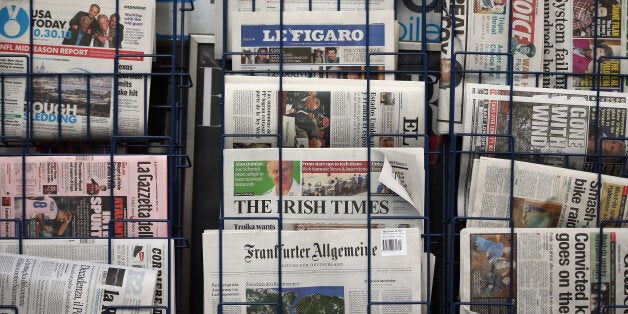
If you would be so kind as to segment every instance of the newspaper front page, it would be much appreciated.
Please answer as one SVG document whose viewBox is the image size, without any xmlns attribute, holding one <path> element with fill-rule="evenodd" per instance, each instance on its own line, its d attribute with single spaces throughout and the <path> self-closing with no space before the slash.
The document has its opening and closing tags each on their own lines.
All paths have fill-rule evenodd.
<svg viewBox="0 0 628 314">
<path fill-rule="evenodd" d="M 510 137 L 488 136 L 463 136 L 462 151 L 497 153 L 493 157 L 508 157 L 505 153 L 511 151 L 515 153 L 515 159 L 581 170 L 596 172 L 596 162 L 601 160 L 601 173 L 620 176 L 626 152 L 626 142 L 615 138 L 625 138 L 628 112 L 625 106 L 628 99 L 628 94 L 604 92 L 599 94 L 599 102 L 597 92 L 590 91 L 521 87 L 513 87 L 512 94 L 514 104 L 510 106 L 510 96 L 511 91 L 509 86 L 478 84 L 468 84 L 465 108 L 465 132 L 477 134 L 513 134 L 514 146 L 509 148 Z M 458 209 L 461 214 L 467 206 L 471 167 L 472 162 L 476 154 L 461 154 Z M 597 149 L 601 150 L 602 160 L 597 159 Z M 513 122 L 509 131 L 509 118 Z M 599 103 L 599 113 L 595 108 Z"/>
<path fill-rule="evenodd" d="M 239 219 L 225 219 L 225 229 L 246 230 L 278 230 L 276 221 L 255 219 L 259 218 L 279 217 L 279 184 L 282 192 L 281 206 L 284 229 L 293 230 L 332 228 L 365 228 L 367 224 L 367 211 L 373 215 L 387 218 L 371 220 L 374 227 L 422 227 L 422 220 L 417 218 L 424 214 L 424 196 L 425 182 L 424 157 L 422 148 L 388 148 L 371 150 L 370 181 L 368 181 L 368 152 L 366 148 L 348 148 L 309 150 L 287 148 L 282 150 L 281 178 L 279 172 L 278 149 L 257 149 L 228 149 L 224 151 L 224 202 L 225 216 Z M 370 204 L 367 204 L 367 191 L 371 192 Z"/>
<path fill-rule="evenodd" d="M 465 82 L 480 82 L 494 84 L 509 84 L 509 71 L 513 71 L 512 84 L 519 86 L 535 86 L 537 79 L 535 75 L 526 73 L 542 71 L 543 61 L 543 34 L 544 0 L 516 0 L 512 1 L 494 0 L 480 0 L 466 1 L 456 0 L 453 11 L 450 3 L 447 7 L 448 16 L 443 18 L 442 27 L 444 36 L 441 45 L 441 76 L 439 93 L 438 120 L 435 132 L 441 134 L 449 132 L 449 122 L 454 124 L 454 132 L 462 132 L 465 118 L 463 108 L 465 89 Z M 509 53 L 512 55 L 512 69 L 508 67 Z M 450 107 L 453 106 L 454 117 L 450 117 Z M 510 25 L 511 27 L 511 38 L 508 38 Z M 468 52 L 472 54 L 456 54 L 461 52 Z M 455 62 L 452 61 L 452 54 L 455 54 Z M 512 16 L 510 24 L 508 16 Z M 481 76 L 477 71 L 484 72 Z"/>
<path fill-rule="evenodd" d="M 608 307 L 613 305 L 623 307 L 628 294 L 626 288 L 628 270 L 626 262 L 628 258 L 628 230 L 608 228 L 601 233 L 599 229 L 573 229 L 569 228 L 551 229 L 516 229 L 512 234 L 510 229 L 467 228 L 462 230 L 460 238 L 461 258 L 460 275 L 460 296 L 462 302 L 472 302 L 477 304 L 461 306 L 461 313 L 510 313 L 508 307 L 487 304 L 506 304 L 512 297 L 515 313 L 624 313 L 624 308 L 614 309 Z"/>
<path fill-rule="evenodd" d="M 512 218 L 515 227 L 532 228 L 561 227 L 597 227 L 598 221 L 613 220 L 624 220 L 628 218 L 628 179 L 624 178 L 604 175 L 598 178 L 599 174 L 524 162 L 514 161 L 514 184 L 511 185 L 511 160 L 482 157 L 476 161 L 472 180 L 469 215 L 473 217 L 487 217 Z M 508 227 L 508 220 L 490 220 L 474 219 L 467 222 L 468 227 Z M 607 223 L 606 226 L 621 227 L 619 223 Z"/>
<path fill-rule="evenodd" d="M 279 129 L 278 110 L 282 116 L 281 130 L 283 147 L 366 147 L 367 126 L 371 134 L 392 134 L 388 136 L 374 136 L 372 145 L 376 147 L 414 147 L 422 145 L 423 139 L 418 135 L 425 133 L 424 83 L 416 81 L 370 81 L 370 97 L 367 97 L 367 82 L 360 80 L 348 80 L 309 78 L 284 78 L 281 85 L 282 93 L 279 93 L 280 87 L 278 78 L 247 76 L 226 76 L 225 81 L 224 109 L 225 113 L 225 134 L 237 134 L 241 135 L 256 134 L 277 134 Z M 276 147 L 277 137 L 267 136 L 254 138 L 246 137 L 226 137 L 225 148 Z M 417 136 L 391 136 L 394 134 L 417 134 Z"/>
<path fill-rule="evenodd" d="M 98 313 L 105 312 L 108 306 L 149 306 L 153 304 L 157 274 L 154 270 L 94 263 L 93 262 L 65 260 L 4 253 L 0 253 L 0 286 L 0 304 L 7 305 L 15 305 L 21 313 Z M 116 309 L 115 313 L 150 313 L 152 310 L 132 310 Z"/>
<path fill-rule="evenodd" d="M 100 155 L 67 156 L 29 156 L 24 159 L 20 157 L 0 157 L 0 183 L 1 204 L 0 219 L 14 219 L 19 220 L 24 231 L 23 236 L 29 238 L 48 237 L 164 237 L 168 235 L 168 227 L 166 223 L 149 221 L 129 222 L 118 221 L 110 223 L 112 219 L 164 220 L 168 218 L 167 185 L 168 179 L 167 158 L 163 155 L 117 155 L 111 160 L 110 156 Z M 16 233 L 17 224 L 5 221 L 0 223 L 0 237 L 13 237 L 23 233 Z M 22 190 L 24 177 L 26 180 L 25 195 Z M 111 178 L 111 168 L 115 177 Z"/>
<path fill-rule="evenodd" d="M 161 306 L 168 306 L 169 297 L 171 313 L 175 311 L 174 243 L 171 239 L 168 247 L 168 239 L 114 239 L 109 243 L 109 239 L 23 239 L 21 242 L 23 255 L 36 256 L 48 258 L 59 258 L 76 261 L 87 261 L 95 263 L 108 263 L 109 245 L 111 245 L 111 264 L 153 270 L 157 272 L 154 296 L 154 303 L 148 305 Z M 17 254 L 19 249 L 20 241 L 5 239 L 0 241 L 0 252 Z M 151 309 L 150 313 L 157 314 L 167 312 L 163 309 Z"/>
<path fill-rule="evenodd" d="M 278 303 L 280 295 L 283 312 L 307 313 L 311 312 L 338 313 L 421 313 L 421 305 L 373 305 L 368 312 L 367 273 L 367 260 L 371 257 L 371 300 L 386 302 L 421 302 L 421 276 L 422 242 L 419 228 L 372 230 L 371 242 L 368 241 L 367 230 L 359 229 L 346 230 L 282 231 L 281 247 L 277 243 L 277 231 L 222 231 L 222 244 L 232 248 L 219 253 L 219 230 L 207 230 L 203 235 L 203 242 L 205 290 L 205 314 L 217 313 L 221 294 L 223 302 L 242 302 L 259 303 L 239 306 L 227 305 L 222 307 L 222 313 L 244 313 L 277 312 L 276 306 L 259 304 L 263 302 Z M 278 265 L 281 265 L 281 290 L 279 290 Z"/>
<path fill-rule="evenodd" d="M 287 71 L 304 71 L 302 72 L 287 72 L 283 76 L 293 76 L 358 79 L 364 77 L 367 54 L 367 44 L 369 53 L 390 53 L 385 55 L 370 55 L 370 70 L 374 71 L 395 70 L 396 56 L 391 53 L 397 52 L 395 32 L 397 25 L 394 19 L 394 11 L 374 10 L 368 14 L 369 20 L 367 21 L 365 12 L 316 11 L 290 12 L 283 16 L 283 25 L 279 25 L 279 14 L 270 14 L 266 12 L 242 12 L 233 14 L 233 30 L 231 34 L 232 50 L 243 55 L 232 57 L 233 71 L 250 70 L 267 76 L 278 76 L 279 64 L 283 63 L 283 69 Z M 393 78 L 393 74 L 387 74 L 374 72 L 370 75 L 371 79 Z M 280 44 L 283 48 L 280 55 Z"/>
<path fill-rule="evenodd" d="M 3 117 L 0 121 L 3 136 L 25 136 L 27 131 L 32 133 L 30 139 L 47 140 L 58 139 L 61 124 L 61 136 L 66 140 L 85 140 L 88 135 L 93 139 L 109 139 L 113 132 L 113 121 L 116 108 L 118 117 L 118 135 L 136 135 L 144 133 L 149 91 L 147 79 L 139 73 L 150 73 L 152 60 L 144 55 L 154 53 L 154 25 L 155 3 L 136 0 L 122 0 L 116 12 L 116 1 L 100 0 L 79 4 L 69 0 L 15 0 L 0 7 L 0 73 L 17 73 L 3 78 L 4 88 L 0 96 L 3 106 Z M 117 64 L 120 76 L 113 77 L 117 44 L 119 56 Z M 26 73 L 32 74 L 32 80 L 27 80 Z M 118 90 L 113 90 L 116 78 Z M 113 105 L 117 98 L 117 107 Z"/>
</svg>

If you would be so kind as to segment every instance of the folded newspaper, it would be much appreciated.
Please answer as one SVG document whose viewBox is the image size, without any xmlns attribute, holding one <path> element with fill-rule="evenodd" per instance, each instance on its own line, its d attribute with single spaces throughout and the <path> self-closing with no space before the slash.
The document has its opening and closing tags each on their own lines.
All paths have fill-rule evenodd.
<svg viewBox="0 0 628 314">
<path fill-rule="evenodd" d="M 422 313 L 420 304 L 368 305 L 368 301 L 381 302 L 422 302 L 422 244 L 420 229 L 410 228 L 406 229 L 381 229 L 372 231 L 370 244 L 366 229 L 301 231 L 282 231 L 281 246 L 277 240 L 277 231 L 227 231 L 207 230 L 203 235 L 205 313 L 261 313 L 278 313 L 277 305 L 282 304 L 282 313 Z M 370 293 L 369 295 L 367 273 L 370 265 Z M 224 302 L 238 302 L 243 305 L 229 305 Z M 281 267 L 281 280 L 277 275 Z M 218 253 L 222 246 L 222 254 Z"/>
<path fill-rule="evenodd" d="M 628 268 L 625 262 L 628 258 L 628 230 L 609 228 L 600 233 L 600 229 L 575 229 L 571 228 L 549 229 L 516 229 L 512 234 L 510 229 L 467 228 L 462 230 L 460 238 L 460 297 L 462 302 L 471 302 L 471 305 L 462 305 L 460 313 L 512 313 L 506 304 L 511 300 L 516 313 L 619 313 L 624 311 L 625 301 L 628 296 L 626 287 Z M 611 308 L 612 305 L 621 309 Z"/>
<path fill-rule="evenodd" d="M 271 135 L 282 131 L 282 147 L 366 147 L 366 131 L 383 136 L 372 136 L 372 146 L 381 147 L 420 146 L 423 142 L 421 134 L 425 134 L 425 114 L 424 83 L 416 81 L 371 81 L 310 78 L 284 78 L 280 86 L 279 78 L 246 76 L 226 76 L 224 102 L 225 117 L 224 126 L 226 134 L 235 135 L 262 134 L 266 137 L 225 137 L 225 148 L 276 147 L 277 138 Z M 367 83 L 370 87 L 370 97 L 367 97 Z M 278 117 L 281 113 L 281 125 Z"/>
<path fill-rule="evenodd" d="M 496 153 L 493 157 L 508 157 L 507 152 L 515 152 L 514 159 L 587 171 L 598 172 L 597 166 L 601 166 L 600 171 L 605 174 L 621 175 L 626 153 L 626 132 L 628 113 L 626 106 L 628 94 L 616 93 L 572 90 L 523 87 L 512 87 L 512 106 L 510 97 L 511 91 L 509 86 L 477 84 L 468 84 L 465 106 L 465 132 L 476 135 L 463 137 L 462 151 Z M 478 154 L 461 154 L 458 209 L 463 210 L 467 205 L 472 163 Z M 513 147 L 509 146 L 512 139 Z"/>
<path fill-rule="evenodd" d="M 151 72 L 152 60 L 144 55 L 154 53 L 155 3 L 138 0 L 102 0 L 79 4 L 70 0 L 15 0 L 0 7 L 0 73 L 6 74 L 2 79 L 3 88 L 0 96 L 3 117 L 0 121 L 0 136 L 25 136 L 28 130 L 30 139 L 45 140 L 55 140 L 60 136 L 66 140 L 107 139 L 113 134 L 114 120 L 116 116 L 117 135 L 134 135 L 143 134 L 146 122 L 149 87 L 143 74 Z M 114 77 L 115 70 L 122 74 Z"/>
<path fill-rule="evenodd" d="M 424 198 L 425 182 L 424 157 L 422 148 L 372 148 L 369 160 L 367 148 L 333 148 L 313 150 L 293 149 L 287 148 L 282 150 L 282 162 L 280 167 L 278 149 L 224 149 L 224 215 L 233 219 L 225 219 L 225 229 L 248 230 L 277 230 L 277 222 L 267 219 L 271 217 L 282 217 L 284 229 L 354 228 L 367 226 L 367 211 L 373 216 L 387 218 L 372 220 L 373 227 L 418 227 L 423 225 L 420 217 L 424 215 Z M 283 198 L 279 204 L 279 190 Z M 370 203 L 368 197 L 371 192 Z"/>
<path fill-rule="evenodd" d="M 392 10 L 375 10 L 367 14 L 361 11 L 348 12 L 332 11 L 306 11 L 285 13 L 280 25 L 279 11 L 274 14 L 267 12 L 238 12 L 233 14 L 231 38 L 232 51 L 243 54 L 232 58 L 233 71 L 246 70 L 260 72 L 264 75 L 278 76 L 279 64 L 283 65 L 283 70 L 291 71 L 284 76 L 293 76 L 337 78 L 364 78 L 363 72 L 367 63 L 372 71 L 370 79 L 394 78 L 393 74 L 376 73 L 376 71 L 395 70 L 397 43 L 395 32 L 397 25 Z"/>
<path fill-rule="evenodd" d="M 110 241 L 106 239 L 34 239 L 12 240 L 6 239 L 0 240 L 0 252 L 17 254 L 21 243 L 22 254 L 47 258 L 59 258 L 81 262 L 86 261 L 97 263 L 108 263 L 111 253 L 111 264 L 136 268 L 149 269 L 156 271 L 156 283 L 154 289 L 154 304 L 148 304 L 156 306 L 149 312 L 155 314 L 166 313 L 165 309 L 157 307 L 169 306 L 170 312 L 175 312 L 174 244 L 172 240 L 164 239 L 114 239 Z"/>
<path fill-rule="evenodd" d="M 83 261 L 77 261 L 29 256 L 6 253 L 0 253 L 0 287 L 0 305 L 15 305 L 21 313 L 104 313 L 111 307 L 111 312 L 120 313 L 152 313 L 152 309 L 134 310 L 122 307 L 137 306 L 152 306 L 155 290 L 157 275 L 157 271 L 132 267 L 117 266 Z"/>
<path fill-rule="evenodd" d="M 598 227 L 598 222 L 624 220 L 628 219 L 628 179 L 586 172 L 524 162 L 514 161 L 514 184 L 511 185 L 511 160 L 482 157 L 475 162 L 471 183 L 469 216 L 489 218 L 491 217 L 512 218 L 515 227 Z M 467 222 L 468 227 L 508 227 L 508 220 L 492 220 L 474 219 Z M 609 222 L 604 225 L 610 227 L 618 227 L 624 224 Z"/>
<path fill-rule="evenodd" d="M 86 155 L 74 156 L 55 156 L 0 157 L 0 192 L 1 196 L 0 217 L 0 237 L 13 237 L 19 235 L 30 238 L 35 237 L 168 237 L 168 225 L 164 222 L 168 217 L 167 186 L 168 177 L 167 158 L 162 155 L 114 155 L 113 162 L 109 155 Z M 24 233 L 16 232 L 17 227 L 22 227 Z M 5 220 L 15 220 L 22 223 L 9 222 Z"/>
</svg>

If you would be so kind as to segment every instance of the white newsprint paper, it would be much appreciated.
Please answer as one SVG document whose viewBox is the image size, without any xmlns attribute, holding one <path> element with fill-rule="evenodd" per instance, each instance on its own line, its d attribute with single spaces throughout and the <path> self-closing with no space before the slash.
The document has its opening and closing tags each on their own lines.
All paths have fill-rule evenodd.
<svg viewBox="0 0 628 314">
<path fill-rule="evenodd" d="M 86 155 L 76 156 L 55 156 L 0 157 L 0 219 L 13 219 L 19 222 L 23 232 L 16 233 L 18 223 L 5 221 L 0 223 L 0 237 L 13 237 L 21 234 L 25 237 L 164 237 L 168 235 L 166 222 L 149 221 L 154 220 L 165 221 L 168 217 L 167 186 L 168 176 L 166 155 L 115 155 L 112 162 L 110 156 L 100 155 Z M 116 221 L 111 224 L 112 219 L 143 220 L 134 222 Z M 113 166 L 113 179 L 110 177 Z M 25 178 L 26 186 L 22 189 Z"/>
<path fill-rule="evenodd" d="M 367 226 L 367 211 L 374 217 L 387 217 L 372 220 L 372 227 L 422 227 L 421 217 L 424 212 L 424 197 L 425 183 L 424 156 L 422 148 L 371 148 L 370 183 L 367 148 L 333 148 L 310 150 L 287 148 L 282 150 L 281 177 L 279 171 L 279 150 L 263 148 L 258 149 L 224 149 L 224 202 L 225 216 L 236 219 L 225 219 L 225 229 L 248 230 L 274 230 L 278 229 L 276 220 L 262 220 L 258 218 L 279 217 L 280 203 L 284 229 L 358 228 Z M 370 204 L 367 205 L 367 194 L 371 192 Z M 282 194 L 281 204 L 279 200 L 280 183 Z"/>
<path fill-rule="evenodd" d="M 174 244 L 171 239 L 169 247 L 167 239 L 114 239 L 110 241 L 106 239 L 25 239 L 21 241 L 23 255 L 36 256 L 48 258 L 59 258 L 77 261 L 87 261 L 97 263 L 108 263 L 109 245 L 111 245 L 111 264 L 136 268 L 151 269 L 157 272 L 154 299 L 154 303 L 148 305 L 161 306 L 168 306 L 172 313 L 175 309 Z M 20 242 L 16 240 L 5 239 L 0 241 L 0 252 L 17 254 Z M 149 312 L 155 314 L 167 312 L 162 308 L 154 308 Z M 170 296 L 170 304 L 168 304 L 168 296 Z"/>
<path fill-rule="evenodd" d="M 121 0 L 117 12 L 115 0 L 98 0 L 81 3 L 69 0 L 16 0 L 0 4 L 0 73 L 19 73 L 19 75 L 3 77 L 3 89 L 0 95 L 3 118 L 0 122 L 0 136 L 25 136 L 28 130 L 31 139 L 51 140 L 61 137 L 66 140 L 107 139 L 113 134 L 114 118 L 117 113 L 117 135 L 138 135 L 144 132 L 150 83 L 142 74 L 151 72 L 152 59 L 143 55 L 153 54 L 155 30 L 154 21 L 155 3 L 138 0 Z M 116 50 L 119 54 L 118 64 L 119 76 L 114 77 Z M 26 73 L 32 74 L 32 80 L 27 80 Z M 118 89 L 114 91 L 116 78 Z M 113 105 L 117 98 L 117 108 Z"/>
<path fill-rule="evenodd" d="M 460 294 L 461 302 L 470 302 L 474 304 L 461 306 L 460 313 L 512 313 L 506 304 L 511 300 L 516 313 L 623 313 L 628 292 L 628 250 L 628 229 L 606 228 L 601 234 L 600 229 L 576 228 L 541 229 L 516 229 L 512 234 L 510 229 L 467 228 L 462 230 L 460 238 Z"/>
<path fill-rule="evenodd" d="M 421 306 L 417 304 L 373 305 L 369 308 L 366 302 L 421 302 L 421 292 L 422 242 L 419 228 L 403 229 L 380 229 L 371 231 L 372 238 L 369 243 L 366 229 L 299 231 L 282 231 L 281 246 L 278 246 L 277 231 L 222 231 L 222 255 L 220 255 L 219 230 L 207 230 L 203 235 L 204 272 L 205 284 L 205 314 L 217 313 L 221 302 L 248 302 L 244 305 L 225 305 L 221 307 L 223 313 L 268 313 L 277 311 L 277 304 L 282 304 L 284 313 L 421 313 Z M 367 275 L 369 255 L 371 260 L 371 293 L 369 297 Z M 281 282 L 278 277 L 278 267 L 281 266 Z"/>
<path fill-rule="evenodd" d="M 259 76 L 226 76 L 225 81 L 224 108 L 225 112 L 224 128 L 226 134 L 239 135 L 264 134 L 264 135 L 277 134 L 281 124 L 283 147 L 365 147 L 367 129 L 373 134 L 382 134 L 372 137 L 372 145 L 376 147 L 416 147 L 424 143 L 420 134 L 425 134 L 425 114 L 424 83 L 417 81 L 370 81 L 370 97 L 367 97 L 367 82 L 363 80 L 350 80 L 311 78 L 283 78 L 281 86 L 278 78 Z M 225 137 L 225 148 L 276 147 L 277 138 L 273 136 L 263 137 Z M 404 133 L 408 136 L 393 136 Z M 279 123 L 278 113 L 282 115 Z"/>
<path fill-rule="evenodd" d="M 235 12 L 231 21 L 233 28 L 230 37 L 233 52 L 243 54 L 233 56 L 233 71 L 248 70 L 259 72 L 263 75 L 278 76 L 279 63 L 283 63 L 283 69 L 287 71 L 304 71 L 288 73 L 284 76 L 326 77 L 337 78 L 363 78 L 367 59 L 367 44 L 369 53 L 388 53 L 371 55 L 369 59 L 370 71 L 394 71 L 397 57 L 393 53 L 397 52 L 395 31 L 398 27 L 392 10 L 375 10 L 368 13 L 368 21 L 366 13 L 361 11 L 346 12 L 334 11 L 292 12 L 285 14 L 280 25 L 279 13 L 259 12 Z M 371 73 L 370 79 L 393 78 L 393 74 Z M 280 57 L 280 44 L 284 48 Z M 351 73 L 332 71 L 352 71 Z"/>
<path fill-rule="evenodd" d="M 511 160 L 481 157 L 477 162 L 477 169 L 474 167 L 471 191 L 469 216 L 490 218 L 488 217 L 512 218 L 515 227 L 535 228 L 558 227 L 598 227 L 598 217 L 600 222 L 610 220 L 628 220 L 628 179 L 614 176 L 601 175 L 601 183 L 598 174 L 518 161 L 514 161 L 514 185 L 511 185 Z M 509 225 L 508 220 L 492 220 L 474 219 L 467 222 L 468 227 L 505 227 Z M 614 223 L 605 223 L 607 227 L 618 227 L 624 224 Z"/>
<path fill-rule="evenodd" d="M 113 306 L 149 306 L 153 304 L 157 274 L 155 270 L 95 263 L 84 261 L 75 261 L 63 259 L 56 259 L 4 253 L 0 253 L 0 287 L 0 305 L 15 305 L 21 313 L 106 313 L 107 308 Z M 115 309 L 115 313 L 152 313 L 151 309 L 140 310 L 120 309 Z"/>
</svg>

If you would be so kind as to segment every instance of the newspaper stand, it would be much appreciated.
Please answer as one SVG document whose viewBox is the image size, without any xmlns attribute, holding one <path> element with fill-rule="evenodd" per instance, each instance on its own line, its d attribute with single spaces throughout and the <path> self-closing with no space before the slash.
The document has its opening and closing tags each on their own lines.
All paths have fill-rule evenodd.
<svg viewBox="0 0 628 314">
<path fill-rule="evenodd" d="M 421 305 L 425 313 L 438 313 L 446 309 L 442 292 L 435 289 L 446 289 L 442 284 L 446 274 L 439 270 L 438 263 L 444 261 L 443 245 L 444 235 L 438 232 L 444 213 L 434 206 L 434 199 L 438 200 L 439 186 L 434 187 L 434 193 L 430 194 L 430 160 L 441 157 L 442 153 L 436 145 L 430 147 L 430 141 L 436 141 L 429 135 L 428 102 L 428 88 L 433 88 L 434 81 L 428 81 L 425 85 L 424 110 L 425 128 L 414 134 L 386 134 L 372 133 L 367 105 L 366 124 L 366 143 L 372 143 L 373 136 L 387 136 L 399 138 L 408 137 L 421 138 L 423 145 L 426 182 L 425 187 L 424 216 L 416 217 L 395 217 L 377 216 L 367 211 L 366 223 L 368 230 L 366 242 L 371 247 L 372 224 L 376 222 L 392 218 L 419 221 L 425 226 L 422 236 L 424 243 L 422 251 L 435 254 L 436 263 L 432 262 L 427 258 L 427 269 L 436 264 L 436 273 L 442 277 L 436 278 L 428 271 L 426 284 L 420 289 L 427 289 L 427 297 L 407 302 L 377 302 L 372 299 L 371 284 L 368 284 L 366 308 L 362 309 L 365 313 L 385 311 L 386 306 L 397 305 Z M 231 75 L 269 75 L 278 80 L 280 104 L 282 96 L 284 76 L 294 72 L 306 73 L 308 77 L 314 76 L 315 70 L 289 70 L 284 68 L 283 42 L 279 41 L 278 52 L 256 52 L 228 51 L 229 2 L 233 0 L 222 0 L 222 12 L 216 12 L 222 15 L 223 28 L 222 43 L 223 51 L 221 62 L 222 84 L 222 95 L 225 95 L 225 77 Z M 396 80 L 416 74 L 421 80 L 438 74 L 438 69 L 428 68 L 428 58 L 426 42 L 421 43 L 420 51 L 409 51 L 401 52 L 389 51 L 374 53 L 369 52 L 368 26 L 366 29 L 365 70 L 360 71 L 366 78 L 366 92 L 368 96 L 371 89 L 371 78 L 376 74 L 393 74 Z M 219 256 L 219 302 L 216 307 L 219 314 L 225 311 L 225 307 L 234 308 L 261 305 L 276 309 L 277 313 L 282 313 L 282 298 L 280 293 L 277 302 L 229 302 L 223 296 L 223 252 L 234 249 L 224 239 L 223 232 L 227 221 L 250 219 L 276 223 L 278 227 L 277 234 L 278 246 L 282 244 L 282 195 L 279 194 L 279 214 L 275 217 L 257 217 L 229 216 L 225 214 L 225 203 L 221 201 L 218 238 Z M 232 70 L 230 60 L 256 54 L 261 54 L 279 57 L 278 70 Z M 397 70 L 374 70 L 369 67 L 371 56 L 382 56 L 386 55 L 420 60 L 409 69 Z M 282 144 L 283 131 L 279 128 L 279 134 L 230 134 L 225 131 L 225 116 L 223 111 L 221 120 L 222 129 L 221 150 L 227 149 L 224 142 L 230 138 L 247 137 L 271 138 Z M 284 30 L 284 14 L 290 14 L 283 9 L 287 1 L 278 0 L 278 12 L 265 12 L 275 16 L 280 32 Z M 280 253 L 277 259 L 277 290 L 282 291 L 282 259 Z M 365 0 L 366 18 L 363 25 L 369 25 L 370 2 Z M 371 258 L 369 255 L 367 263 L 367 281 L 371 283 Z M 326 70 L 315 73 L 341 74 L 349 70 Z M 343 0 L 335 0 L 336 11 L 341 11 L 345 4 Z M 283 158 L 283 145 L 277 144 L 279 163 Z M 308 5 L 309 11 L 313 11 L 315 0 L 304 0 Z M 367 159 L 370 170 L 371 147 L 367 145 Z M 423 12 L 422 33 L 425 39 L 425 12 Z M 256 11 L 256 0 L 251 0 L 252 12 Z M 370 190 L 365 197 L 368 205 L 371 199 Z M 220 186 L 224 186 L 224 178 L 221 174 Z M 280 126 L 282 118 L 281 112 L 278 116 Z M 223 159 L 222 164 L 223 173 L 226 166 Z M 367 187 L 371 179 L 367 174 Z M 426 0 L 422 0 L 423 7 L 426 7 Z M 224 196 L 221 190 L 221 200 L 225 200 Z M 206 291 L 209 283 L 205 282 Z"/>
<path fill-rule="evenodd" d="M 182 308 L 181 289 L 181 251 L 189 245 L 183 236 L 182 182 L 182 172 L 192 165 L 184 150 L 183 118 L 184 94 L 191 84 L 184 65 L 184 20 L 186 12 L 194 9 L 192 1 L 162 0 L 172 4 L 172 15 L 170 20 L 172 32 L 164 44 L 171 48 L 162 53 L 133 54 L 120 51 L 119 43 L 116 43 L 112 69 L 101 73 L 35 73 L 33 61 L 33 29 L 29 28 L 29 51 L 22 55 L 11 54 L 11 58 L 26 58 L 27 70 L 23 73 L 0 73 L 0 94 L 4 96 L 7 80 L 18 78 L 26 79 L 27 89 L 26 99 L 31 103 L 33 98 L 33 79 L 39 76 L 50 76 L 59 79 L 55 90 L 60 91 L 62 86 L 61 78 L 80 75 L 86 79 L 87 101 L 87 135 L 79 140 L 67 139 L 62 128 L 62 107 L 57 105 L 57 133 L 52 140 L 37 140 L 34 135 L 37 130 L 33 121 L 33 106 L 27 106 L 26 131 L 24 136 L 10 136 L 4 123 L 0 129 L 0 157 L 21 157 L 23 170 L 29 157 L 35 156 L 84 155 L 100 155 L 109 156 L 112 165 L 119 154 L 152 155 L 167 155 L 167 182 L 159 182 L 167 185 L 168 196 L 167 209 L 167 219 L 111 218 L 108 226 L 146 222 L 167 226 L 167 236 L 158 238 L 168 242 L 165 258 L 170 266 L 163 276 L 164 288 L 170 297 L 162 305 L 146 306 L 111 306 L 103 311 L 112 313 L 124 309 L 144 309 L 154 313 L 172 313 Z M 90 81 L 95 76 L 112 78 L 113 91 L 117 91 L 119 78 L 128 73 L 121 73 L 118 66 L 120 58 L 142 57 L 152 60 L 152 70 L 145 73 L 132 72 L 142 78 L 144 83 L 139 89 L 143 89 L 145 95 L 142 101 L 145 114 L 143 118 L 144 128 L 142 134 L 131 136 L 120 135 L 119 130 L 120 125 L 118 92 L 112 93 L 111 104 L 114 108 L 112 120 L 112 136 L 108 139 L 94 138 L 90 132 L 91 112 L 92 106 L 89 99 Z M 23 248 L 23 241 L 27 239 L 25 224 L 21 218 L 0 220 L 5 224 L 10 224 L 15 231 L 16 237 L 6 238 L 17 241 L 20 254 Z M 112 262 L 112 242 L 121 237 L 113 234 L 111 226 L 108 233 L 108 262 Z M 0 98 L 0 118 L 5 116 L 6 103 L 4 97 Z M 0 304 L 0 308 L 18 314 L 17 306 Z M 115 13 L 119 16 L 120 5 L 118 0 L 111 3 L 115 6 Z M 30 0 L 27 5 L 32 9 L 36 5 L 36 0 Z M 165 90 L 158 90 L 150 85 L 168 86 Z M 114 167 L 109 166 L 109 176 L 114 178 Z M 108 188 L 109 198 L 114 196 L 114 189 Z M 22 185 L 22 199 L 26 194 L 26 186 Z M 58 238 L 42 238 L 41 241 L 51 241 Z M 61 92 L 59 92 L 57 103 L 61 103 Z M 21 179 L 25 183 L 25 170 Z M 108 209 L 113 212 L 113 202 Z M 88 241 L 95 238 L 79 238 Z M 151 119 L 147 114 L 150 108 Z M 152 98 L 148 100 L 150 90 Z M 123 239 L 141 239 L 127 237 Z"/>
</svg>

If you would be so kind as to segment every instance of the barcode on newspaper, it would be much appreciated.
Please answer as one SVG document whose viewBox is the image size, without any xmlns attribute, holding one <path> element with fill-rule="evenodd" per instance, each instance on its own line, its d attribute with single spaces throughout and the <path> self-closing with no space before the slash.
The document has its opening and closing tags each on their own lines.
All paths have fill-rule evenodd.
<svg viewBox="0 0 628 314">
<path fill-rule="evenodd" d="M 407 242 L 406 231 L 403 229 L 385 229 L 380 231 L 382 256 L 402 256 L 407 255 Z"/>
<path fill-rule="evenodd" d="M 84 155 L 78 155 L 77 157 L 76 155 L 76 160 L 79 161 L 92 161 L 94 160 L 94 156 Z"/>
</svg>

